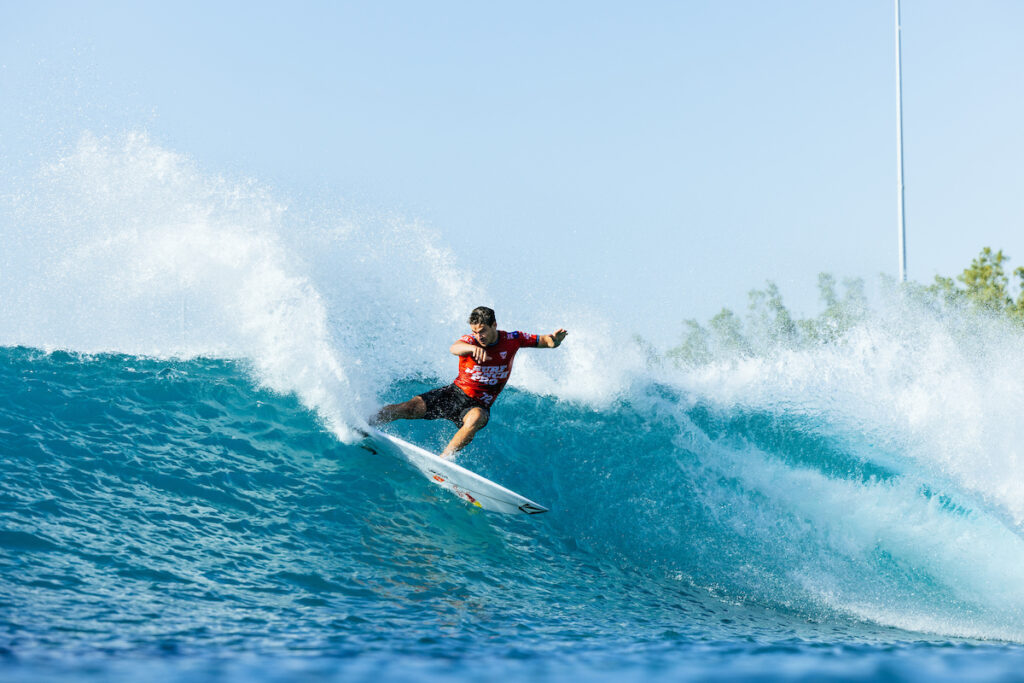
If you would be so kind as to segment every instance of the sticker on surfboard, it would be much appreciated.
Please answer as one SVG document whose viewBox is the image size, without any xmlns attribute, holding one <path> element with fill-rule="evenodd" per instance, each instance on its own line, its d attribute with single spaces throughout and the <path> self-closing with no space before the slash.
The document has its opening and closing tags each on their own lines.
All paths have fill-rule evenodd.
<svg viewBox="0 0 1024 683">
<path fill-rule="evenodd" d="M 362 447 L 375 453 L 383 450 L 402 457 L 433 483 L 447 490 L 475 507 L 487 510 L 509 514 L 536 514 L 547 512 L 547 508 L 476 473 L 431 453 L 420 447 L 373 428 L 368 434 Z M 381 447 L 375 450 L 370 445 Z"/>
</svg>

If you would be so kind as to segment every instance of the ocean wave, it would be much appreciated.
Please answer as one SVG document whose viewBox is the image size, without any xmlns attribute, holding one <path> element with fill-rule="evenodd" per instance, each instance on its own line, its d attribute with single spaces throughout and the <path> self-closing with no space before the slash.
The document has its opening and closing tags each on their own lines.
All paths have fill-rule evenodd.
<svg viewBox="0 0 1024 683">
<path fill-rule="evenodd" d="M 695 363 L 676 363 L 599 316 L 499 293 L 499 320 L 534 332 L 565 325 L 571 336 L 557 352 L 523 352 L 488 425 L 459 462 L 552 508 L 551 514 L 527 522 L 474 513 L 397 463 L 358 448 L 358 430 L 379 403 L 400 400 L 450 379 L 455 367 L 446 351 L 471 307 L 490 300 L 426 227 L 394 215 L 307 214 L 289 209 L 252 181 L 223 179 L 136 133 L 116 139 L 90 137 L 5 198 L 0 334 L 2 489 L 3 598 L 15 638 L 54 644 L 94 623 L 113 647 L 182 625 L 218 647 L 252 636 L 269 651 L 311 639 L 326 650 L 336 628 L 364 643 L 373 630 L 352 624 L 380 622 L 413 640 L 453 622 L 511 639 L 521 628 L 541 639 L 566 632 L 614 637 L 607 615 L 616 614 L 640 632 L 659 627 L 690 635 L 800 632 L 824 619 L 865 639 L 888 627 L 951 636 L 1024 641 L 1020 475 L 1021 371 L 1013 359 L 1021 334 L 999 323 L 932 310 L 895 292 L 825 339 L 781 345 L 768 333 L 740 352 L 722 347 Z M 438 451 L 450 436 L 450 425 L 395 422 L 394 433 Z"/>
</svg>

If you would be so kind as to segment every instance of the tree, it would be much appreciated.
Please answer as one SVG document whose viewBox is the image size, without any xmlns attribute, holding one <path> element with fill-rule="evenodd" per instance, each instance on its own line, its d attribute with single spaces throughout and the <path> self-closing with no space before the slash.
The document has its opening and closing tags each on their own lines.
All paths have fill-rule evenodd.
<svg viewBox="0 0 1024 683">
<path fill-rule="evenodd" d="M 984 310 L 996 313 L 1006 313 L 1015 304 L 1008 294 L 1009 282 L 1002 265 L 1010 259 L 1000 250 L 993 254 L 991 247 L 984 247 L 978 257 L 956 278 L 966 285 L 966 298 L 975 305 Z"/>
<path fill-rule="evenodd" d="M 1010 279 L 1003 266 L 1011 259 L 1001 250 L 993 252 L 990 247 L 984 247 L 979 254 L 964 271 L 955 278 L 936 276 L 935 282 L 925 290 L 937 299 L 941 305 L 950 306 L 965 302 L 974 309 L 999 315 L 1005 315 L 1016 322 L 1024 324 L 1024 267 L 1018 267 L 1013 272 L 1014 277 L 1018 280 L 1016 300 L 1010 294 Z M 963 283 L 964 288 L 958 287 L 957 282 Z"/>
</svg>

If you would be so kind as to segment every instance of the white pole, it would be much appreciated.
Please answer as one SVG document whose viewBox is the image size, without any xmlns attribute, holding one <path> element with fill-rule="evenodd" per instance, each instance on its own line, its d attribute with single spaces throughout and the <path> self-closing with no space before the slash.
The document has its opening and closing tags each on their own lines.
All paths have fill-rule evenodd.
<svg viewBox="0 0 1024 683">
<path fill-rule="evenodd" d="M 898 237 L 899 259 L 899 274 L 900 282 L 906 282 L 907 278 L 905 211 L 904 183 L 903 144 L 902 94 L 901 39 L 900 0 L 895 0 L 896 70 L 897 102 L 897 174 L 898 196 Z"/>
</svg>

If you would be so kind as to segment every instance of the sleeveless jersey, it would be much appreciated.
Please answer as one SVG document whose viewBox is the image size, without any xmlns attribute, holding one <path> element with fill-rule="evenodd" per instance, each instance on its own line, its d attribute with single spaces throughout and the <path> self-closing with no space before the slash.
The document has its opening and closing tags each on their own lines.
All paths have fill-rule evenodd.
<svg viewBox="0 0 1024 683">
<path fill-rule="evenodd" d="M 512 332 L 498 331 L 498 339 L 494 344 L 484 347 L 489 357 L 484 363 L 477 363 L 471 355 L 459 357 L 459 373 L 454 383 L 468 396 L 480 401 L 486 406 L 490 406 L 508 381 L 512 367 L 513 358 L 520 347 L 537 347 L 539 340 L 537 335 L 516 331 Z M 464 335 L 458 340 L 476 346 L 482 346 L 473 335 Z"/>
</svg>

